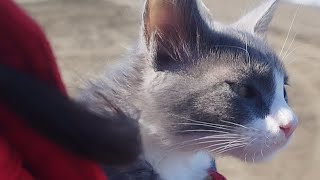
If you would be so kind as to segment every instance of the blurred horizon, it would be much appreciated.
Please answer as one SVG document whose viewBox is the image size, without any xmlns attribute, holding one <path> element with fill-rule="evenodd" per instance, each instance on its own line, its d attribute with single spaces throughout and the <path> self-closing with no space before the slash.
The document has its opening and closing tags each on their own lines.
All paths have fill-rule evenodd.
<svg viewBox="0 0 320 180">
<path fill-rule="evenodd" d="M 286 0 L 292 3 L 299 4 L 307 5 L 316 6 L 320 6 L 320 0 Z"/>
<path fill-rule="evenodd" d="M 320 0 L 283 0 L 285 1 L 296 4 L 301 4 L 309 6 L 314 6 L 319 7 L 320 5 Z M 36 2 L 51 1 L 49 0 L 16 0 L 16 1 L 21 3 Z M 104 0 L 106 1 L 108 0 Z"/>
</svg>

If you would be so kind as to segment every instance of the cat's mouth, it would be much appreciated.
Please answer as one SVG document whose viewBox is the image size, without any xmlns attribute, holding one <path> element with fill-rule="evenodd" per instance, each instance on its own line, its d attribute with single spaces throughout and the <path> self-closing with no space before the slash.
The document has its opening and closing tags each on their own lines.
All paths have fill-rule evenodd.
<svg viewBox="0 0 320 180">
<path fill-rule="evenodd" d="M 258 131 L 254 133 L 253 132 L 249 133 L 245 133 L 247 138 L 245 142 L 241 142 L 234 145 L 228 145 L 230 146 L 234 146 L 234 148 L 229 148 L 229 150 L 224 152 L 226 154 L 238 158 L 246 162 L 252 163 L 261 162 L 272 159 L 275 154 L 287 146 L 291 139 L 294 133 L 294 129 L 289 133 L 285 132 L 280 128 L 277 132 L 263 131 Z"/>
</svg>

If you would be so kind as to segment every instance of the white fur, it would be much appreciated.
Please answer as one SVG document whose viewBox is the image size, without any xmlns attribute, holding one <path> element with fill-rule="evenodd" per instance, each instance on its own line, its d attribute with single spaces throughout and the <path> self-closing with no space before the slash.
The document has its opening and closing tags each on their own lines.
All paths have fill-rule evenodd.
<svg viewBox="0 0 320 180">
<path fill-rule="evenodd" d="M 142 136 L 144 144 L 144 156 L 147 161 L 151 164 L 154 169 L 160 176 L 162 180 L 204 180 L 208 175 L 208 171 L 211 167 L 213 159 L 211 155 L 204 151 L 192 152 L 170 151 L 164 147 L 160 146 L 163 146 L 163 142 L 159 142 L 159 139 L 153 137 L 147 136 Z M 158 129 L 154 127 L 150 129 L 143 129 L 145 134 L 156 133 Z"/>
<path fill-rule="evenodd" d="M 289 126 L 293 128 L 297 127 L 298 121 L 296 117 L 296 116 L 292 110 L 288 105 L 284 98 L 284 85 L 283 76 L 278 73 L 275 73 L 276 88 L 275 92 L 275 98 L 270 110 L 270 115 L 266 118 L 268 118 L 274 121 L 278 124 L 278 127 L 287 127 Z"/>
<path fill-rule="evenodd" d="M 298 121 L 296 116 L 285 100 L 284 95 L 284 76 L 279 73 L 275 73 L 275 82 L 276 86 L 275 91 L 275 96 L 272 104 L 270 109 L 270 113 L 265 119 L 267 123 L 268 127 L 267 131 L 272 134 L 276 136 L 282 137 L 286 137 L 285 136 L 284 132 L 279 128 L 284 127 L 289 127 L 293 129 L 293 130 L 297 127 Z"/>
<path fill-rule="evenodd" d="M 178 152 L 170 154 L 157 163 L 156 164 L 152 164 L 155 169 L 160 175 L 163 180 L 201 180 L 205 179 L 208 175 L 208 171 L 211 165 L 212 159 L 210 155 L 205 152 L 189 153 L 185 153 Z"/>
</svg>

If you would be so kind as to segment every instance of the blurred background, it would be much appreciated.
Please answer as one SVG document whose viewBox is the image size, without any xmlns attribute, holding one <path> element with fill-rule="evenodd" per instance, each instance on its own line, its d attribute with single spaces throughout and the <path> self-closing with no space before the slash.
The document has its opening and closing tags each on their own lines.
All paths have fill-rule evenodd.
<svg viewBox="0 0 320 180">
<path fill-rule="evenodd" d="M 300 120 L 300 125 L 288 147 L 276 156 L 273 160 L 259 164 L 247 164 L 231 158 L 225 157 L 217 159 L 219 170 L 231 180 L 268 180 L 272 179 L 291 180 L 320 180 L 320 59 L 320 0 L 290 0 L 282 2 L 276 13 L 269 32 L 269 41 L 279 53 L 285 41 L 296 10 L 300 7 L 283 51 L 291 54 L 284 60 L 290 75 L 289 99 Z M 106 67 L 116 62 L 136 40 L 139 32 L 142 4 L 141 0 L 16 0 L 39 22 L 49 37 L 58 60 L 66 84 L 71 94 L 76 93 L 77 89 L 82 86 L 85 80 L 99 74 Z M 216 19 L 227 23 L 235 20 L 261 2 L 257 0 L 203 0 Z"/>
</svg>

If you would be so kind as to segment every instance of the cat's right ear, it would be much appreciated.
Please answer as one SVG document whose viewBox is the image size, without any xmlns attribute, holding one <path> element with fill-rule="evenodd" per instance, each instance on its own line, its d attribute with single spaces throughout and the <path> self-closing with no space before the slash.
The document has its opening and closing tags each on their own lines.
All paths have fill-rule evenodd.
<svg viewBox="0 0 320 180">
<path fill-rule="evenodd" d="M 208 19 L 210 19 L 210 15 L 200 0 L 147 0 L 145 3 L 145 9 L 143 15 L 143 35 L 147 49 L 151 53 L 153 61 L 152 63 L 155 70 L 160 71 L 173 66 L 171 65 L 187 61 L 191 54 L 196 54 L 190 51 L 193 50 L 201 44 L 201 40 L 206 35 L 205 31 L 208 30 Z"/>
<path fill-rule="evenodd" d="M 253 10 L 243 17 L 237 22 L 233 25 L 241 29 L 245 30 L 262 38 L 265 38 L 266 36 L 267 31 L 270 24 L 275 11 L 278 5 L 280 0 L 265 0 L 262 4 Z"/>
</svg>

